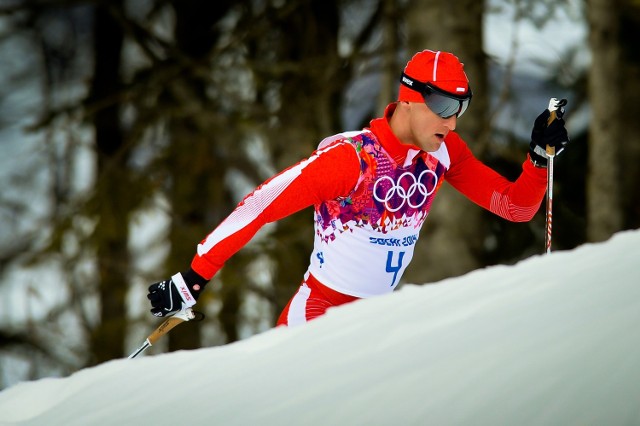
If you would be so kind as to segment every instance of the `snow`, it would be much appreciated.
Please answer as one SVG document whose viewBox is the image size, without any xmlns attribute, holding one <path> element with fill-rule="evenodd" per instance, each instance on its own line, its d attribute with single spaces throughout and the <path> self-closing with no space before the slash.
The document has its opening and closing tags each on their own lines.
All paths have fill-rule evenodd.
<svg viewBox="0 0 640 426">
<path fill-rule="evenodd" d="M 153 424 L 226 425 L 578 425 L 640 425 L 640 287 L 638 283 L 640 230 L 617 233 L 607 242 L 532 257 L 515 265 L 490 267 L 427 286 L 406 285 L 394 293 L 330 310 L 327 315 L 298 328 L 276 328 L 231 345 L 118 360 L 82 370 L 65 378 L 50 378 L 20 383 L 0 392 L 0 425 L 84 426 Z"/>
</svg>

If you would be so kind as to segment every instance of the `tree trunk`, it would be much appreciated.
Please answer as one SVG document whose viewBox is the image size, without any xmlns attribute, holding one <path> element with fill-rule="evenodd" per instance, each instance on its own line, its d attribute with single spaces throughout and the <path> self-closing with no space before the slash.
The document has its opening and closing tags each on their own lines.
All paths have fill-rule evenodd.
<svg viewBox="0 0 640 426">
<path fill-rule="evenodd" d="M 590 28 L 589 41 L 592 53 L 592 64 L 590 69 L 588 90 L 592 112 L 589 130 L 588 210 L 588 240 L 593 241 L 602 241 L 623 228 L 623 213 L 621 195 L 621 143 L 627 143 L 623 139 L 623 126 L 630 124 L 621 120 L 623 111 L 628 105 L 623 101 L 624 97 L 622 83 L 622 48 L 620 44 L 620 10 L 618 1 L 602 0 L 588 0 L 588 19 Z"/>
<path fill-rule="evenodd" d="M 622 49 L 621 61 L 619 65 L 621 89 L 621 97 L 617 102 L 623 106 L 619 121 L 622 131 L 622 137 L 619 145 L 622 152 L 620 165 L 621 185 L 620 189 L 623 212 L 623 229 L 640 229 L 640 197 L 637 195 L 640 191 L 640 138 L 640 101 L 640 50 L 636 41 L 640 35 L 640 2 L 633 0 L 621 0 L 620 23 L 620 33 L 619 42 Z"/>
<path fill-rule="evenodd" d="M 100 312 L 100 323 L 91 336 L 91 345 L 94 362 L 100 363 L 124 356 L 124 339 L 126 328 L 126 318 L 125 301 L 129 263 L 127 248 L 128 222 L 130 207 L 128 201 L 130 197 L 126 170 L 122 170 L 127 160 L 119 118 L 120 110 L 118 103 L 113 103 L 97 110 L 93 116 L 98 163 L 97 168 L 98 179 L 94 198 L 98 223 L 95 233 L 95 239 L 99 278 Z M 94 71 L 89 102 L 95 104 L 101 103 L 120 86 L 120 70 L 123 36 L 122 29 L 105 7 L 96 5 L 94 27 Z M 122 6 L 116 2 L 114 7 Z"/>
<path fill-rule="evenodd" d="M 640 130 L 638 97 L 640 92 L 640 56 L 633 36 L 640 23 L 640 5 L 630 0 L 609 1 L 589 0 L 587 13 L 590 28 L 589 43 L 592 53 L 592 62 L 589 75 L 589 94 L 592 113 L 589 130 L 589 170 L 587 191 L 588 201 L 588 240 L 593 241 L 603 241 L 622 229 L 637 228 L 640 224 L 640 202 L 637 197 L 640 174 L 637 165 L 640 160 Z"/>
</svg>

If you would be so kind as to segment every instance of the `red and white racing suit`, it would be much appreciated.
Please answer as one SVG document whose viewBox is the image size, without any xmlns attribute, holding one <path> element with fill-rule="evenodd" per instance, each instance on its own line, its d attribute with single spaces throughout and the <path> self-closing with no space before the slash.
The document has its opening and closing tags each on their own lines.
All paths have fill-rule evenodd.
<svg viewBox="0 0 640 426">
<path fill-rule="evenodd" d="M 387 107 L 384 117 L 372 120 L 368 129 L 338 134 L 323 140 L 311 156 L 269 179 L 247 196 L 228 217 L 199 244 L 191 266 L 200 275 L 209 280 L 222 267 L 225 261 L 246 244 L 264 224 L 276 221 L 307 207 L 314 205 L 315 238 L 309 266 L 301 286 L 280 316 L 278 325 L 296 325 L 323 314 L 328 308 L 355 300 L 388 293 L 394 291 L 411 260 L 420 229 L 429 212 L 436 194 L 445 180 L 475 203 L 508 220 L 529 221 L 537 211 L 546 191 L 546 170 L 534 167 L 528 159 L 523 163 L 522 174 L 512 183 L 476 159 L 462 139 L 454 132 L 449 132 L 439 150 L 432 152 L 425 152 L 414 146 L 402 144 L 391 131 L 388 120 L 395 108 L 395 103 Z"/>
</svg>

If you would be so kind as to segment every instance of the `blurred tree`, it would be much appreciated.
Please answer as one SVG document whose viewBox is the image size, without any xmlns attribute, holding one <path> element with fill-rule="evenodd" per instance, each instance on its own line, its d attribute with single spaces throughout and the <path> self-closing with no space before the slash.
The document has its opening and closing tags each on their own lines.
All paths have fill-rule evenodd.
<svg viewBox="0 0 640 426">
<path fill-rule="evenodd" d="M 96 364 L 124 356 L 124 339 L 127 323 L 126 319 L 125 298 L 130 270 L 127 242 L 128 236 L 129 217 L 136 205 L 138 197 L 126 166 L 131 146 L 126 144 L 121 125 L 121 101 L 113 98 L 121 86 L 121 68 L 122 46 L 124 37 L 122 27 L 108 7 L 121 10 L 123 3 L 116 1 L 107 6 L 99 5 L 95 6 L 93 41 L 94 66 L 93 75 L 87 102 L 94 127 L 97 158 L 97 182 L 91 203 L 97 220 L 93 241 L 98 268 L 100 311 L 100 320 L 91 336 L 91 348 Z"/>
<path fill-rule="evenodd" d="M 228 149 L 239 136 L 235 126 L 225 120 L 233 121 L 231 116 L 224 117 L 220 100 L 208 96 L 207 89 L 210 83 L 209 64 L 216 59 L 214 48 L 220 37 L 220 22 L 230 11 L 234 1 L 203 2 L 196 0 L 179 0 L 171 3 L 175 16 L 174 35 L 176 56 L 169 59 L 178 63 L 180 70 L 160 94 L 160 100 L 166 112 L 167 130 L 170 138 L 165 165 L 169 177 L 168 188 L 168 197 L 172 212 L 169 239 L 172 249 L 163 271 L 170 274 L 187 269 L 195 252 L 195 246 L 215 224 L 219 223 L 232 208 L 234 198 L 224 180 L 230 168 Z M 170 349 L 187 349 L 200 347 L 201 323 L 193 323 L 169 335 Z M 235 319 L 229 325 L 226 316 L 222 316 L 223 329 L 230 341 L 237 340 Z M 232 302 L 233 297 L 229 296 L 222 301 L 234 313 L 239 307 Z"/>
<path fill-rule="evenodd" d="M 629 0 L 606 1 L 602 0 L 588 0 L 587 5 L 590 30 L 589 42 L 592 53 L 592 63 L 589 76 L 589 95 L 592 112 L 589 137 L 588 208 L 588 235 L 590 241 L 601 241 L 607 239 L 614 233 L 624 229 L 634 229 L 640 227 L 640 200 L 637 194 L 640 187 L 640 171 L 637 165 L 640 161 L 640 121 L 636 119 L 640 113 L 640 106 L 637 101 L 640 90 L 640 55 L 635 41 L 640 33 L 640 5 L 637 1 Z"/>
</svg>

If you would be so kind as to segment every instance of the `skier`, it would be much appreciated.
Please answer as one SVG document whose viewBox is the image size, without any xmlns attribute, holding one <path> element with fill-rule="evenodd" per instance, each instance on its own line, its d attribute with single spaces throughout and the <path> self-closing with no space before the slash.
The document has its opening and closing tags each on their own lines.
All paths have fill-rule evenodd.
<svg viewBox="0 0 640 426">
<path fill-rule="evenodd" d="M 342 133 L 324 139 L 310 156 L 267 180 L 244 199 L 226 219 L 201 241 L 189 269 L 150 286 L 148 297 L 152 306 L 151 312 L 158 317 L 169 316 L 194 305 L 207 283 L 231 256 L 244 246 L 264 224 L 276 221 L 310 206 L 314 206 L 315 238 L 309 266 L 300 286 L 280 315 L 277 325 L 292 326 L 302 324 L 325 313 L 328 308 L 360 299 L 389 293 L 395 289 L 412 258 L 419 232 L 440 187 L 445 180 L 472 201 L 507 220 L 518 222 L 529 221 L 538 210 L 545 193 L 547 184 L 545 148 L 549 144 L 559 154 L 570 140 L 561 117 L 547 126 L 550 111 L 546 110 L 535 119 L 529 151 L 517 180 L 511 182 L 475 158 L 465 142 L 454 131 L 458 121 L 471 102 L 472 92 L 461 62 L 449 52 L 425 50 L 415 54 L 405 67 L 401 77 L 398 100 L 387 106 L 383 117 L 372 120 L 369 127 L 362 130 Z"/>
</svg>

